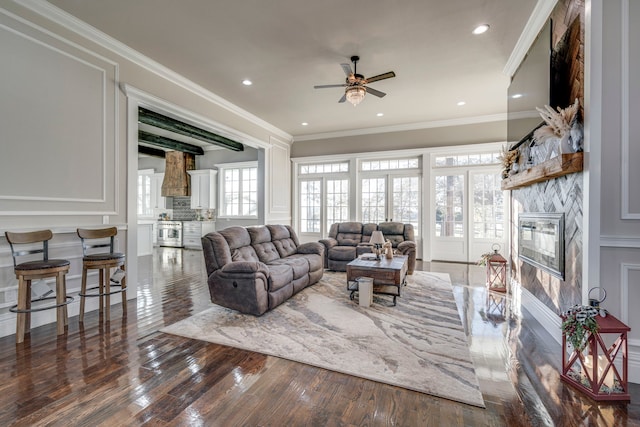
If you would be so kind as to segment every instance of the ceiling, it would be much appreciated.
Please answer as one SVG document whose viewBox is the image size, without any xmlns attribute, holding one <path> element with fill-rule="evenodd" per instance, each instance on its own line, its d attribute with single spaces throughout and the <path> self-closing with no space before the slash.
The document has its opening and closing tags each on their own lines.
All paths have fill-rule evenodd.
<svg viewBox="0 0 640 427">
<path fill-rule="evenodd" d="M 507 112 L 506 92 L 509 81 L 503 70 L 537 0 L 406 0 L 400 1 L 366 0 L 337 1 L 269 0 L 187 0 L 48 0 L 54 5 L 236 105 L 299 139 L 312 138 L 321 134 L 456 119 L 468 119 Z M 351 55 L 359 55 L 358 72 L 368 77 L 393 70 L 397 77 L 372 83 L 370 87 L 388 93 L 383 99 L 368 95 L 358 107 L 338 102 L 343 93 L 343 88 L 313 89 L 314 85 L 343 83 L 345 75 L 339 63 L 348 62 Z M 485 34 L 474 36 L 471 31 L 483 22 L 492 26 Z M 242 79 L 252 79 L 253 86 L 243 86 Z"/>
</svg>

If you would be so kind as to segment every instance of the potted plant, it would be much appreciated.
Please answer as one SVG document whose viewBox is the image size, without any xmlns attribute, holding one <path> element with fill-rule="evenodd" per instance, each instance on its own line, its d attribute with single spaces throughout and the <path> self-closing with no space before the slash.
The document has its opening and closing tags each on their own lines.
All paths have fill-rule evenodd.
<svg viewBox="0 0 640 427">
<path fill-rule="evenodd" d="M 598 325 L 595 318 L 599 311 L 592 306 L 575 305 L 562 314 L 562 323 L 561 327 L 564 335 L 575 351 L 580 352 L 582 351 L 586 343 L 587 334 L 595 334 L 598 330 Z"/>
</svg>

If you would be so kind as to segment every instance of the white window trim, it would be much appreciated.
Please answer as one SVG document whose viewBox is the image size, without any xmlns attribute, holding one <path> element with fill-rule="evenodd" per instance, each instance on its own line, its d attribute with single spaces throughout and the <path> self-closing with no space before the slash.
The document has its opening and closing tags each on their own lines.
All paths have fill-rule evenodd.
<svg viewBox="0 0 640 427">
<path fill-rule="evenodd" d="M 218 203 L 219 209 L 217 218 L 224 219 L 232 219 L 236 220 L 249 219 L 253 220 L 258 218 L 259 214 L 246 216 L 246 215 L 231 216 L 223 214 L 225 210 L 224 197 L 224 172 L 228 169 L 237 169 L 254 168 L 258 169 L 258 161 L 248 161 L 246 162 L 240 162 L 216 164 L 214 165 L 218 170 Z"/>
</svg>

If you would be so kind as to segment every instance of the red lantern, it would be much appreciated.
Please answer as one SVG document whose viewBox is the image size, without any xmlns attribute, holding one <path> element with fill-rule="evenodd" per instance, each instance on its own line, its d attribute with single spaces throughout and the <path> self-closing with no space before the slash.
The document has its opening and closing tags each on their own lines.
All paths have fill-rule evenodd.
<svg viewBox="0 0 640 427">
<path fill-rule="evenodd" d="M 495 244 L 491 247 L 494 253 L 488 256 L 486 260 L 486 280 L 487 288 L 492 291 L 503 292 L 507 292 L 507 261 L 503 256 L 499 254 L 500 245 Z"/>
<path fill-rule="evenodd" d="M 568 347 L 568 341 L 566 336 L 563 332 L 563 354 L 561 379 L 575 388 L 597 401 L 617 401 L 630 402 L 630 396 L 628 386 L 627 334 L 631 329 L 612 315 L 608 314 L 604 317 L 596 314 L 595 318 L 598 325 L 597 333 L 588 333 L 586 345 L 579 351 Z M 612 340 L 613 344 L 608 345 Z"/>
</svg>

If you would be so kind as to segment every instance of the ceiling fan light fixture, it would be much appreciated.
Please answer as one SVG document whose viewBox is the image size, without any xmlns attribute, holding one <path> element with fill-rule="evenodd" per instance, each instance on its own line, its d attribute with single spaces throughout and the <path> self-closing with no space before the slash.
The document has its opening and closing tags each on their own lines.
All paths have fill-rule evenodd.
<svg viewBox="0 0 640 427">
<path fill-rule="evenodd" d="M 366 94 L 366 89 L 361 86 L 354 86 L 346 89 L 346 98 L 354 107 L 358 105 L 364 98 Z"/>
</svg>

